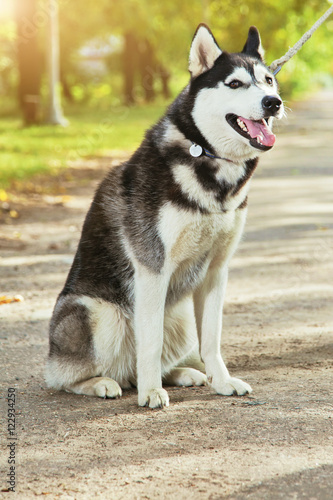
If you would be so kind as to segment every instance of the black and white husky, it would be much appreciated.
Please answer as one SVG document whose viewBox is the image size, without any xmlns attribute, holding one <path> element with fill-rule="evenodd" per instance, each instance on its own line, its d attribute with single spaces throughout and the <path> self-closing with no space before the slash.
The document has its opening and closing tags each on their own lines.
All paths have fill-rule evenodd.
<svg viewBox="0 0 333 500">
<path fill-rule="evenodd" d="M 273 118 L 281 118 L 284 112 L 275 79 L 264 63 L 259 33 L 251 26 L 243 52 L 230 54 L 221 50 L 207 26 L 199 25 L 191 46 L 189 60 L 190 82 L 169 108 L 164 117 L 148 131 L 140 147 L 127 162 L 111 170 L 98 188 L 84 223 L 80 243 L 65 285 L 57 300 L 50 326 L 50 347 L 46 370 L 47 386 L 80 394 L 113 398 L 121 396 L 122 389 L 135 385 L 138 389 L 138 403 L 152 408 L 168 406 L 169 398 L 161 383 L 184 386 L 209 384 L 218 394 L 226 395 L 251 393 L 251 387 L 241 380 L 230 376 L 221 355 L 222 310 L 227 281 L 228 265 L 242 235 L 247 211 L 247 198 L 251 177 L 257 165 L 259 154 L 272 148 L 275 138 L 271 130 Z M 206 375 L 188 362 L 197 352 L 204 364 Z"/>
</svg>

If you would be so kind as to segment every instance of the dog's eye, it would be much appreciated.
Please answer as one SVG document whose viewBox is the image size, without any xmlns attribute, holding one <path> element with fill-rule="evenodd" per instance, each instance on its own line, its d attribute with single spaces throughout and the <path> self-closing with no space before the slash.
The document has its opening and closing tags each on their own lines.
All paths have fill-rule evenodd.
<svg viewBox="0 0 333 500">
<path fill-rule="evenodd" d="M 241 81 L 237 80 L 232 80 L 234 81 L 231 81 L 228 85 L 230 88 L 235 89 L 239 88 L 239 87 L 243 86 L 243 83 Z"/>
<path fill-rule="evenodd" d="M 271 77 L 267 76 L 266 75 L 266 79 L 265 77 L 267 83 L 270 85 L 274 84 L 273 83 L 273 79 Z"/>
</svg>

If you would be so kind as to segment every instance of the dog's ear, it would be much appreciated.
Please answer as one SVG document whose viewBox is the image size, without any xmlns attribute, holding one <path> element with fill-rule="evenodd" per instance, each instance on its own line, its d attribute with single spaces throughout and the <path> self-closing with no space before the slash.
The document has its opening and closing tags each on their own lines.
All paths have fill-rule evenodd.
<svg viewBox="0 0 333 500">
<path fill-rule="evenodd" d="M 242 51 L 242 53 L 255 57 L 263 61 L 264 59 L 264 50 L 261 44 L 261 41 L 259 32 L 255 26 L 251 26 L 248 33 L 248 38 L 246 42 Z"/>
<path fill-rule="evenodd" d="M 213 66 L 216 59 L 221 55 L 222 51 L 217 44 L 213 35 L 209 28 L 204 24 L 200 24 L 197 29 L 191 45 L 189 57 L 189 68 L 192 78 L 196 77 L 208 70 Z"/>
</svg>

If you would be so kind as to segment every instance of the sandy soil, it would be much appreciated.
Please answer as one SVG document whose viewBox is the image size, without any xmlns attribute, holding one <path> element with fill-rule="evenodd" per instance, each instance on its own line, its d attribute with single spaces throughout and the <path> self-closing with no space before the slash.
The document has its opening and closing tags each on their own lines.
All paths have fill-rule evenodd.
<svg viewBox="0 0 333 500">
<path fill-rule="evenodd" d="M 159 498 L 196 499 L 292 499 L 327 500 L 332 498 L 333 466 L 332 397 L 333 289 L 333 180 L 333 93 L 325 92 L 295 106 L 280 129 L 275 149 L 263 157 L 252 184 L 245 238 L 232 262 L 225 309 L 223 348 L 231 372 L 249 382 L 255 390 L 250 397 L 219 397 L 206 388 L 169 388 L 171 407 L 163 410 L 138 409 L 136 391 L 130 390 L 119 400 L 103 400 L 47 390 L 43 380 L 43 367 L 48 345 L 48 321 L 57 295 L 66 277 L 79 236 L 80 228 L 97 182 L 112 159 L 97 163 L 92 159 L 75 166 L 59 180 L 66 189 L 53 186 L 51 194 L 32 194 L 15 200 L 3 208 L 0 244 L 1 296 L 23 295 L 24 301 L 0 306 L 1 355 L 1 434 L 2 438 L 0 498 L 6 497 L 10 437 L 7 431 L 8 415 L 7 388 L 16 388 L 15 464 L 17 497 L 27 499 L 46 495 L 50 498 L 151 499 Z M 8 208 L 17 211 L 18 218 L 10 218 Z"/>
</svg>

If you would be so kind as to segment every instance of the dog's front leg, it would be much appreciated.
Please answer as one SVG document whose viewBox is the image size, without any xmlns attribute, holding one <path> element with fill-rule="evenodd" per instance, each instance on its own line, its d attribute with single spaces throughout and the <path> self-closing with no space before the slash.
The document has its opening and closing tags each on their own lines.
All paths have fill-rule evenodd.
<svg viewBox="0 0 333 500">
<path fill-rule="evenodd" d="M 168 281 L 164 275 L 151 272 L 142 266 L 136 269 L 135 278 L 135 300 L 134 325 L 136 341 L 137 361 L 137 372 L 138 404 L 141 406 L 149 405 L 150 408 L 164 407 L 169 405 L 169 400 L 167 392 L 162 387 L 161 364 L 161 359 L 163 344 L 163 331 L 165 302 L 168 284 Z"/>
<path fill-rule="evenodd" d="M 223 306 L 228 274 L 228 268 L 225 266 L 218 269 L 215 268 L 209 269 L 206 277 L 203 283 L 194 295 L 194 302 L 201 357 L 204 362 L 208 381 L 211 386 L 218 394 L 227 395 L 243 395 L 252 391 L 251 387 L 246 383 L 239 379 L 230 376 L 221 354 L 221 342 L 222 326 Z"/>
</svg>

